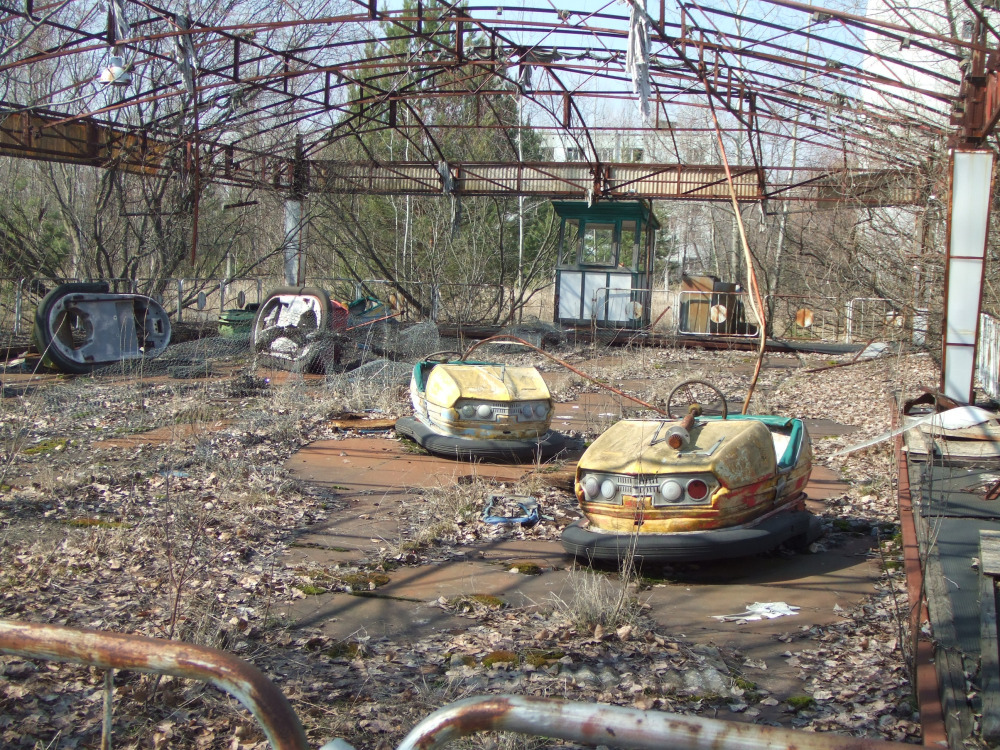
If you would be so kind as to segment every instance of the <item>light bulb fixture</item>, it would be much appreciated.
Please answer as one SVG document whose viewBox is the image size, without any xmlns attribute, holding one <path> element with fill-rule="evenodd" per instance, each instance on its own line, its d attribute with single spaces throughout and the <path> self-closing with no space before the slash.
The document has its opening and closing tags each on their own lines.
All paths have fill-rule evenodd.
<svg viewBox="0 0 1000 750">
<path fill-rule="evenodd" d="M 128 86 L 131 82 L 132 76 L 130 71 L 126 68 L 122 57 L 115 55 L 111 55 L 108 65 L 101 69 L 98 81 L 103 84 L 110 84 L 116 86 Z"/>
</svg>

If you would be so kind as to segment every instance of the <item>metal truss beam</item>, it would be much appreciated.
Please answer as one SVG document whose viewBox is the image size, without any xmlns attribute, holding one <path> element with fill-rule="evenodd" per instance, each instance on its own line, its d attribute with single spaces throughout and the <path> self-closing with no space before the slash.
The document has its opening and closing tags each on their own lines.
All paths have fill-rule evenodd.
<svg viewBox="0 0 1000 750">
<path fill-rule="evenodd" d="M 262 188 L 303 195 L 308 193 L 441 196 L 530 196 L 555 199 L 604 200 L 633 199 L 717 201 L 731 200 L 722 165 L 567 162 L 498 163 L 494 162 L 429 163 L 425 161 L 342 162 L 319 159 L 304 160 L 296 173 L 295 160 L 220 144 L 201 143 L 196 165 L 190 142 L 154 138 L 144 131 L 130 131 L 86 118 L 66 122 L 47 115 L 20 112 L 7 115 L 0 123 L 0 155 L 50 161 L 167 177 L 196 167 L 205 180 L 251 188 Z M 766 200 L 813 200 L 825 208 L 835 204 L 900 205 L 920 203 L 922 193 L 915 175 L 898 171 L 869 171 L 854 169 L 827 171 L 797 169 L 795 179 L 782 168 L 743 168 L 733 174 L 737 200 L 745 203 Z"/>
</svg>

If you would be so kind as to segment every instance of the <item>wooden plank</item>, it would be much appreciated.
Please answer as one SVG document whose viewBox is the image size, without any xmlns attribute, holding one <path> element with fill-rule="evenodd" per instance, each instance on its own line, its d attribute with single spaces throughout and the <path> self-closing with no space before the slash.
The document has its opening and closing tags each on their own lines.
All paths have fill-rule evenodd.
<svg viewBox="0 0 1000 750">
<path fill-rule="evenodd" d="M 980 530 L 980 552 L 981 570 L 984 575 L 996 578 L 1000 578 L 1000 531 L 984 530 Z"/>
<path fill-rule="evenodd" d="M 982 710 L 981 728 L 983 741 L 995 746 L 1000 740 L 1000 653 L 998 649 L 997 614 L 997 583 L 996 576 L 1000 574 L 1000 532 L 990 531 L 980 531 L 980 571 L 981 636 L 980 647 L 981 654 L 980 671 Z"/>
<path fill-rule="evenodd" d="M 916 521 L 922 554 L 924 558 L 925 588 L 928 614 L 934 639 L 935 661 L 949 747 L 955 750 L 964 747 L 964 740 L 971 735 L 973 728 L 973 718 L 967 699 L 965 680 L 966 669 L 954 625 L 954 615 L 940 558 L 936 539 L 925 518 L 917 517 Z"/>
<path fill-rule="evenodd" d="M 356 430 L 360 431 L 369 430 L 387 430 L 395 427 L 396 418 L 384 418 L 380 419 L 366 418 L 359 415 L 350 415 L 348 416 L 331 419 L 328 423 L 329 426 L 342 430 Z"/>
<path fill-rule="evenodd" d="M 992 421 L 959 429 L 947 429 L 931 424 L 920 424 L 920 430 L 939 438 L 953 438 L 961 440 L 968 440 L 991 441 L 1000 440 L 1000 425 Z"/>
</svg>

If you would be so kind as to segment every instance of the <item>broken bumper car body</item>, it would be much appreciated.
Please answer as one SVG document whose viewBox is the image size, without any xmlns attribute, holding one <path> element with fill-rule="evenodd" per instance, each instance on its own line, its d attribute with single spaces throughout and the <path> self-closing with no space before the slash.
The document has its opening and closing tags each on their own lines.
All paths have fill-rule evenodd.
<svg viewBox="0 0 1000 750">
<path fill-rule="evenodd" d="M 548 390 L 538 371 L 532 367 L 509 367 L 501 364 L 461 362 L 443 363 L 423 361 L 414 366 L 410 390 L 415 417 L 397 420 L 396 430 L 432 453 L 453 458 L 511 461 L 546 460 L 563 449 L 566 437 L 549 429 L 553 411 L 553 403 Z"/>
<path fill-rule="evenodd" d="M 611 427 L 590 446 L 578 463 L 574 489 L 585 517 L 564 529 L 561 542 L 568 552 L 584 560 L 615 561 L 630 555 L 652 562 L 687 562 L 725 559 L 763 553 L 787 542 L 803 548 L 820 535 L 820 522 L 806 510 L 804 488 L 810 475 L 812 455 L 810 439 L 801 420 L 781 417 L 745 415 L 727 418 L 696 419 L 680 448 L 671 447 L 669 437 L 679 423 L 659 420 L 625 420 Z"/>
<path fill-rule="evenodd" d="M 264 366 L 299 372 L 322 372 L 339 362 L 343 342 L 341 335 L 346 326 L 347 310 L 343 305 L 330 299 L 329 295 L 322 289 L 289 287 L 273 290 L 258 308 L 253 324 L 251 339 L 259 363 Z"/>
<path fill-rule="evenodd" d="M 170 342 L 171 328 L 169 317 L 161 305 L 151 298 L 142 295 L 109 293 L 108 284 L 71 283 L 58 286 L 47 294 L 40 303 L 35 316 L 34 339 L 45 365 L 69 373 L 83 373 L 118 362 L 158 356 Z"/>
</svg>

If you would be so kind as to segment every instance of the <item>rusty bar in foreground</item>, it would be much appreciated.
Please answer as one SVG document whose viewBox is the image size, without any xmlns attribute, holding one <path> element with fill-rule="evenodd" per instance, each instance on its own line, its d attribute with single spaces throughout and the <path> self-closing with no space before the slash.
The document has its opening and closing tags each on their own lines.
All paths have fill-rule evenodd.
<svg viewBox="0 0 1000 750">
<path fill-rule="evenodd" d="M 28 658 L 77 663 L 108 669 L 128 670 L 169 675 L 208 682 L 239 700 L 251 713 L 275 750 L 305 750 L 309 747 L 300 721 L 282 692 L 256 667 L 224 651 L 182 642 L 44 624 L 0 620 L 0 653 Z"/>
<path fill-rule="evenodd" d="M 496 730 L 560 739 L 579 743 L 637 750 L 662 750 L 666 748 L 681 748 L 685 750 L 772 750 L 776 748 L 794 748 L 800 750 L 912 750 L 912 745 L 823 733 L 808 732 L 751 724 L 599 704 L 574 703 L 514 696 L 490 696 L 462 700 L 435 712 L 417 725 L 398 746 L 397 750 L 434 750 L 451 741 L 479 731 Z"/>
</svg>

